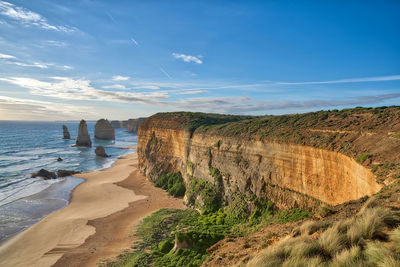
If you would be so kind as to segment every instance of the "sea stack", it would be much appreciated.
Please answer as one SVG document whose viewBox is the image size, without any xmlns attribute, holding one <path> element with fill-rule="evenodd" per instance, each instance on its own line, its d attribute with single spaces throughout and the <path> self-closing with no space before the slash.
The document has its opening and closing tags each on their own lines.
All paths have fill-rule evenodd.
<svg viewBox="0 0 400 267">
<path fill-rule="evenodd" d="M 78 136 L 76 142 L 76 146 L 80 146 L 91 147 L 92 145 L 92 143 L 90 137 L 88 133 L 86 121 L 85 120 L 81 120 L 79 126 L 78 132 Z"/>
<path fill-rule="evenodd" d="M 68 139 L 72 138 L 70 136 L 70 134 L 66 125 L 61 126 L 63 127 L 63 139 Z"/>
<path fill-rule="evenodd" d="M 95 126 L 95 138 L 101 140 L 115 140 L 115 133 L 114 129 L 108 120 L 104 119 L 99 119 L 101 120 L 98 120 Z"/>
<path fill-rule="evenodd" d="M 105 149 L 103 146 L 98 146 L 97 148 L 96 146 L 95 152 L 96 156 L 104 157 L 108 157 L 110 156 L 106 154 Z"/>
</svg>

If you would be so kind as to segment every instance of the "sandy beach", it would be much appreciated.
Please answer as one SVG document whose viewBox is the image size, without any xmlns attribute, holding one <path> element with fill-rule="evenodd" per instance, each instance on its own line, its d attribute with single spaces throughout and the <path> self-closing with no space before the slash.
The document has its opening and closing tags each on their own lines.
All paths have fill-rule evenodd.
<svg viewBox="0 0 400 267">
<path fill-rule="evenodd" d="M 155 187 L 143 176 L 137 170 L 137 154 L 133 153 L 117 160 L 113 167 L 104 170 L 80 174 L 76 176 L 87 180 L 73 191 L 71 200 L 69 205 L 49 215 L 36 224 L 8 240 L 0 248 L 0 266 L 97 266 L 97 263 L 106 258 L 114 257 L 130 247 L 135 238 L 133 234 L 135 227 L 142 218 L 161 208 L 184 208 L 182 200 L 171 197 L 164 191 Z"/>
</svg>

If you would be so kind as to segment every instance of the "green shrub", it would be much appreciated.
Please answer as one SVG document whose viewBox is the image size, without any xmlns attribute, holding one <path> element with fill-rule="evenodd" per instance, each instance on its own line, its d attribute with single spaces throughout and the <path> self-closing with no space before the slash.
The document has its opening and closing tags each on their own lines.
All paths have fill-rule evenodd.
<svg viewBox="0 0 400 267">
<path fill-rule="evenodd" d="M 159 250 L 163 253 L 167 253 L 172 249 L 174 245 L 172 241 L 170 239 L 166 239 L 166 240 L 160 242 L 158 245 Z"/>
<path fill-rule="evenodd" d="M 169 194 L 175 196 L 175 197 L 184 196 L 186 191 L 186 188 L 182 177 L 180 173 L 179 172 L 177 173 L 168 173 L 164 174 L 155 182 L 155 186 L 163 189 L 168 191 Z"/>
<path fill-rule="evenodd" d="M 368 159 L 369 158 L 373 157 L 372 156 L 371 154 L 363 154 L 365 155 L 360 155 L 362 156 L 358 157 L 356 161 L 360 163 L 361 163 Z"/>
<path fill-rule="evenodd" d="M 239 194 L 237 194 L 234 199 L 225 209 L 226 216 L 225 220 L 228 224 L 232 225 L 237 224 L 243 222 L 247 219 L 249 215 L 249 211 L 247 203 L 243 195 Z"/>
</svg>

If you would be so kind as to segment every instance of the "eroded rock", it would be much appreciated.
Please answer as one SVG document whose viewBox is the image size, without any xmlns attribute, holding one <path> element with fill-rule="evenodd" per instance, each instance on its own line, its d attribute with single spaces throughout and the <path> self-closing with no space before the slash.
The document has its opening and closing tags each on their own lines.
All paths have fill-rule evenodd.
<svg viewBox="0 0 400 267">
<path fill-rule="evenodd" d="M 32 178 L 41 177 L 45 179 L 45 180 L 52 179 L 56 179 L 56 174 L 55 172 L 51 172 L 47 170 L 43 169 L 41 169 L 37 172 L 32 174 L 31 177 Z"/>
<path fill-rule="evenodd" d="M 115 140 L 115 131 L 113 127 L 108 120 L 104 119 L 99 119 L 101 120 L 98 120 L 95 126 L 95 137 L 96 139 L 105 140 Z"/>
<path fill-rule="evenodd" d="M 92 143 L 87 129 L 87 125 L 85 120 L 81 120 L 79 126 L 78 132 L 78 136 L 76 142 L 76 146 L 92 147 Z"/>
<path fill-rule="evenodd" d="M 96 146 L 95 152 L 96 156 L 104 157 L 108 157 L 110 156 L 106 154 L 105 149 L 103 146 L 98 146 L 97 148 Z"/>
<path fill-rule="evenodd" d="M 60 179 L 60 177 L 72 176 L 72 175 L 80 173 L 79 171 L 69 170 L 59 170 L 57 171 L 57 175 Z"/>
<path fill-rule="evenodd" d="M 63 127 L 63 139 L 69 139 L 71 138 L 70 134 L 66 125 L 61 126 Z"/>
</svg>

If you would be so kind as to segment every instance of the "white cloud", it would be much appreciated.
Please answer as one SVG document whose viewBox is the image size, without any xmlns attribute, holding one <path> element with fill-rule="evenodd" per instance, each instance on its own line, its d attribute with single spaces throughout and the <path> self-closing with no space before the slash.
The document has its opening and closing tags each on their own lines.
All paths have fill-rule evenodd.
<svg viewBox="0 0 400 267">
<path fill-rule="evenodd" d="M 107 89 L 116 89 L 125 90 L 129 89 L 124 85 L 118 84 L 112 84 L 114 85 L 102 86 L 102 88 Z"/>
<path fill-rule="evenodd" d="M 202 56 L 195 57 L 197 56 L 186 55 L 184 54 L 172 53 L 173 57 L 177 58 L 175 59 L 180 59 L 188 63 L 193 62 L 197 64 L 201 64 L 204 62 L 200 59 L 201 57 Z"/>
<path fill-rule="evenodd" d="M 16 57 L 11 55 L 4 54 L 0 53 L 0 59 L 16 59 Z"/>
<path fill-rule="evenodd" d="M 170 79 L 172 80 L 172 78 L 162 67 L 158 68 L 160 69 L 162 73 Z"/>
<path fill-rule="evenodd" d="M 115 75 L 117 76 L 113 76 L 112 79 L 114 81 L 127 81 L 131 78 L 129 76 L 125 76 Z"/>
<path fill-rule="evenodd" d="M 43 81 L 31 78 L 21 77 L 12 77 L 10 78 L 0 78 L 0 81 L 6 82 L 25 88 L 29 89 L 31 94 L 68 100 L 85 100 L 100 101 L 123 102 L 132 102 L 148 104 L 155 104 L 164 99 L 168 98 L 167 92 L 138 93 L 100 90 L 95 88 L 91 85 L 91 81 L 83 78 L 79 79 L 75 79 L 68 77 L 52 77 L 47 81 Z"/>
<path fill-rule="evenodd" d="M 48 23 L 46 18 L 43 17 L 39 14 L 22 7 L 18 7 L 11 3 L 3 1 L 0 1 L 0 14 L 20 23 L 27 26 L 33 26 L 41 28 L 47 30 L 54 30 L 54 31 L 70 33 L 76 31 L 76 28 L 69 27 L 65 26 L 61 26 L 53 25 Z"/>
<path fill-rule="evenodd" d="M 29 99 L 25 99 L 9 97 L 5 96 L 0 96 L 0 110 L 3 112 L 0 112 L 4 117 L 0 116 L 0 119 L 20 119 L 18 120 L 24 119 L 33 120 L 31 119 L 44 120 L 52 120 L 61 118 L 66 119 L 71 119 L 76 118 L 77 115 L 82 116 L 94 115 L 93 111 L 90 108 L 82 106 L 78 106 L 62 103 L 58 103 L 46 101 L 41 101 Z"/>
<path fill-rule="evenodd" d="M 189 91 L 184 91 L 177 94 L 184 95 L 199 94 L 209 92 L 205 90 L 187 90 Z"/>
<path fill-rule="evenodd" d="M 64 65 L 63 68 L 67 70 L 69 70 L 73 69 L 73 67 L 68 65 Z"/>
<path fill-rule="evenodd" d="M 144 85 L 140 86 L 136 86 L 133 88 L 140 89 L 144 89 L 155 90 L 159 90 L 160 88 L 159 86 L 155 85 Z"/>
<path fill-rule="evenodd" d="M 277 84 L 290 85 L 305 85 L 322 84 L 326 84 L 347 83 L 351 83 L 370 82 L 391 81 L 396 80 L 400 80 L 400 75 L 392 75 L 390 76 L 382 76 L 372 77 L 354 78 L 344 79 L 325 81 L 316 81 L 296 82 L 276 82 Z"/>
<path fill-rule="evenodd" d="M 54 64 L 48 64 L 44 63 L 34 62 L 31 64 L 19 62 L 13 61 L 15 62 L 7 62 L 8 64 L 12 64 L 24 67 L 35 67 L 43 69 L 47 69 L 50 66 Z"/>
</svg>

